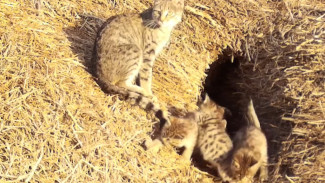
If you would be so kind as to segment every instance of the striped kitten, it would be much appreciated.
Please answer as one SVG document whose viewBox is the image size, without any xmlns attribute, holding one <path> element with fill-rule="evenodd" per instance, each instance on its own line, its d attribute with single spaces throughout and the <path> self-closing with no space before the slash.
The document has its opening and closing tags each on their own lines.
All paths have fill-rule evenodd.
<svg viewBox="0 0 325 183">
<path fill-rule="evenodd" d="M 266 180 L 268 176 L 267 163 L 268 159 L 267 150 L 267 141 L 265 136 L 260 127 L 260 123 L 255 112 L 252 100 L 250 100 L 245 117 L 246 117 L 248 122 L 248 126 L 243 128 L 237 132 L 233 140 L 234 146 L 233 150 L 230 152 L 228 157 L 222 163 L 220 167 L 222 171 L 221 176 L 225 181 L 236 182 L 240 181 L 243 182 L 252 182 L 255 175 L 260 168 L 259 180 L 262 181 Z"/>
<path fill-rule="evenodd" d="M 183 150 L 182 156 L 186 159 L 190 159 L 193 152 L 193 150 L 196 144 L 198 132 L 198 128 L 197 124 L 195 120 L 195 114 L 193 113 L 187 113 L 188 114 L 184 117 L 179 118 L 171 116 L 170 119 L 170 126 L 164 126 L 161 131 L 160 138 L 151 141 L 151 139 L 146 141 L 145 145 L 147 149 L 153 152 L 157 152 L 162 146 L 164 144 L 168 144 L 178 148 L 185 147 L 184 152 Z"/>
<path fill-rule="evenodd" d="M 176 147 L 180 147 L 185 146 L 185 149 L 182 156 L 189 160 L 193 152 L 194 146 L 201 151 L 203 158 L 209 162 L 215 167 L 217 166 L 216 164 L 225 156 L 232 147 L 232 143 L 229 137 L 225 131 L 226 122 L 223 118 L 225 112 L 224 108 L 217 105 L 206 96 L 206 99 L 199 105 L 199 109 L 197 111 L 188 113 L 185 117 L 181 118 L 175 118 L 171 119 L 171 126 L 164 127 L 162 130 L 161 137 L 162 142 L 166 144 L 170 144 Z M 146 145 L 147 149 L 151 149 L 154 151 L 158 151 L 162 144 L 160 140 L 156 139 L 150 145 L 150 141 Z"/>
<path fill-rule="evenodd" d="M 199 109 L 197 112 L 199 127 L 199 132 L 197 144 L 197 148 L 202 155 L 203 159 L 210 163 L 214 169 L 218 170 L 219 164 L 228 154 L 228 152 L 232 149 L 233 145 L 231 140 L 229 136 L 226 131 L 226 127 L 227 123 L 224 117 L 225 113 L 228 112 L 226 108 L 219 106 L 214 102 L 206 95 L 205 99 L 203 103 L 199 105 Z"/>
<path fill-rule="evenodd" d="M 140 14 L 136 14 L 118 15 L 107 20 L 99 31 L 95 43 L 93 61 L 95 65 L 95 74 L 98 78 L 98 82 L 106 92 L 110 92 L 117 93 L 127 98 L 135 99 L 136 103 L 140 103 L 140 107 L 158 112 L 160 117 L 162 114 L 161 110 L 152 103 L 151 99 L 153 96 L 151 88 L 152 74 L 152 68 L 157 56 L 169 40 L 171 32 L 176 25 L 181 21 L 184 7 L 184 0 L 154 0 L 154 6 Z M 140 81 L 140 87 L 134 83 L 137 77 Z"/>
</svg>

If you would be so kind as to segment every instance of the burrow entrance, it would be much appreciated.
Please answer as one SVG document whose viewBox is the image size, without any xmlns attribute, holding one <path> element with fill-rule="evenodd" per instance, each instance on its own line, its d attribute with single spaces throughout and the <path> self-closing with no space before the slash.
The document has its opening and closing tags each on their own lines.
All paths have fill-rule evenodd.
<svg viewBox="0 0 325 183">
<path fill-rule="evenodd" d="M 202 95 L 207 93 L 211 99 L 215 101 L 217 104 L 227 108 L 231 111 L 232 115 L 230 116 L 226 116 L 227 124 L 227 132 L 232 137 L 239 129 L 245 125 L 245 120 L 243 120 L 243 115 L 245 111 L 249 97 L 251 97 L 253 101 L 255 109 L 261 123 L 261 127 L 267 138 L 268 142 L 269 168 L 269 176 L 272 177 L 272 174 L 278 174 L 275 172 L 290 174 L 289 166 L 283 165 L 275 167 L 275 164 L 282 158 L 278 156 L 281 146 L 282 141 L 286 140 L 291 131 L 291 125 L 281 122 L 281 118 L 285 111 L 280 107 L 275 107 L 270 104 L 274 101 L 274 95 L 268 96 L 262 93 L 267 84 L 263 85 L 263 77 L 269 77 L 266 75 L 259 75 L 260 79 L 257 78 L 255 73 L 256 72 L 255 64 L 245 59 L 245 57 L 237 54 L 233 54 L 230 50 L 225 50 L 216 61 L 211 64 L 209 69 L 206 71 L 207 76 L 204 82 L 204 88 Z M 213 175 L 217 176 L 217 172 L 209 167 L 207 163 L 198 154 L 194 154 L 193 159 L 194 165 L 203 171 L 205 171 Z M 283 94 L 279 89 L 277 95 Z M 258 88 L 262 88 L 259 91 Z"/>
</svg>

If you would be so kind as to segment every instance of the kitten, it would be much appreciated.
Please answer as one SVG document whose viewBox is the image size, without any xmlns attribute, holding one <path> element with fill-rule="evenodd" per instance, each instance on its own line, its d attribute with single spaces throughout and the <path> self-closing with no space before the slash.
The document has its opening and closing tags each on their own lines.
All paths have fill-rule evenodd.
<svg viewBox="0 0 325 183">
<path fill-rule="evenodd" d="M 186 113 L 188 114 L 184 117 L 175 117 L 171 116 L 170 119 L 170 126 L 167 126 L 167 125 L 162 128 L 161 133 L 159 138 L 152 141 L 149 138 L 145 143 L 145 145 L 147 149 L 155 153 L 164 145 L 162 144 L 168 144 L 178 148 L 185 147 L 185 148 L 182 154 L 182 157 L 189 160 L 190 159 L 193 152 L 193 150 L 196 144 L 198 132 L 198 128 L 197 124 L 195 120 L 195 114 L 193 113 Z"/>
<path fill-rule="evenodd" d="M 215 103 L 206 95 L 205 99 L 203 103 L 199 105 L 199 109 L 197 112 L 199 127 L 199 132 L 197 144 L 198 149 L 202 155 L 204 160 L 208 161 L 218 172 L 218 165 L 223 159 L 227 157 L 229 151 L 232 149 L 233 145 L 231 140 L 229 136 L 226 131 L 226 127 L 227 123 L 224 117 L 226 112 L 230 112 L 225 108 L 220 106 Z"/>
<path fill-rule="evenodd" d="M 163 144 L 170 144 L 176 147 L 186 147 L 182 155 L 185 159 L 190 159 L 192 154 L 195 147 L 202 153 L 204 159 L 206 160 L 216 167 L 218 162 L 223 159 L 232 147 L 232 143 L 229 137 L 225 131 L 226 125 L 226 120 L 222 119 L 224 118 L 225 108 L 217 105 L 206 96 L 205 100 L 199 105 L 199 109 L 196 111 L 188 113 L 185 117 L 176 118 L 171 116 L 171 126 L 167 126 L 163 128 L 160 138 L 153 141 L 146 141 L 146 147 L 152 151 L 157 152 Z"/>
<path fill-rule="evenodd" d="M 95 43 L 93 61 L 95 65 L 95 74 L 98 78 L 98 82 L 105 91 L 119 94 L 127 98 L 133 99 L 138 103 L 142 103 L 139 107 L 148 108 L 160 113 L 159 116 L 161 116 L 162 111 L 151 102 L 151 98 L 154 98 L 151 90 L 152 74 L 152 68 L 157 56 L 169 40 L 171 32 L 176 25 L 181 22 L 184 6 L 184 0 L 154 0 L 154 6 L 145 11 L 141 14 L 118 15 L 107 20 L 99 31 Z M 137 77 L 140 81 L 140 87 L 134 83 Z"/>
<path fill-rule="evenodd" d="M 260 168 L 259 180 L 262 181 L 266 180 L 268 176 L 267 163 L 268 159 L 267 152 L 267 141 L 265 136 L 260 127 L 260 123 L 255 112 L 252 100 L 250 100 L 247 108 L 246 117 L 248 122 L 248 126 L 241 129 L 237 132 L 233 140 L 234 146 L 229 155 L 221 164 L 220 169 L 222 170 L 220 174 L 224 181 L 236 182 L 240 181 L 249 182 L 253 181 L 253 178 Z"/>
</svg>

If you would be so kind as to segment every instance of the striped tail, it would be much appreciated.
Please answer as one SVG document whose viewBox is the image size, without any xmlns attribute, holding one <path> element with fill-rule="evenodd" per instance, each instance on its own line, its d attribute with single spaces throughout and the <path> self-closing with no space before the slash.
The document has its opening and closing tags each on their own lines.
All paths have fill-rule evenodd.
<svg viewBox="0 0 325 183">
<path fill-rule="evenodd" d="M 154 103 L 151 99 L 140 94 L 117 86 L 112 84 L 102 83 L 101 81 L 100 85 L 105 92 L 109 93 L 118 94 L 120 95 L 127 100 L 130 100 L 132 103 L 137 105 L 143 109 L 147 111 L 153 111 L 156 117 L 159 119 L 160 123 L 160 130 L 166 123 L 171 124 L 169 122 L 167 113 L 161 109 L 159 105 Z"/>
<path fill-rule="evenodd" d="M 250 124 L 248 125 L 252 125 L 260 129 L 260 123 L 257 116 L 254 108 L 252 99 L 250 97 L 250 100 L 248 104 L 247 111 L 246 115 L 248 123 Z"/>
</svg>

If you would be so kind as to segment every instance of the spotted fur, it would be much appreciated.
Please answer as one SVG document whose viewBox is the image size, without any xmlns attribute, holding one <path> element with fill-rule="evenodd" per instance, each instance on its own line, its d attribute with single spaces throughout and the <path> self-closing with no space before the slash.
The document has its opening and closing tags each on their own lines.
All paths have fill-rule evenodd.
<svg viewBox="0 0 325 183">
<path fill-rule="evenodd" d="M 180 147 L 185 146 L 185 150 L 183 155 L 186 159 L 190 159 L 193 152 L 193 148 L 195 147 L 201 151 L 203 158 L 209 162 L 217 168 L 217 164 L 220 160 L 224 158 L 228 152 L 232 147 L 232 143 L 228 135 L 225 131 L 226 125 L 226 120 L 222 119 L 224 118 L 225 108 L 217 105 L 206 96 L 205 101 L 200 104 L 198 110 L 193 112 L 187 113 L 186 117 L 178 118 L 172 117 L 175 119 L 171 121 L 171 126 L 165 127 L 162 129 L 161 140 L 158 139 L 154 140 L 155 144 L 156 145 L 148 144 L 148 149 L 154 149 L 154 151 L 158 151 L 161 146 L 163 141 L 166 144 L 170 144 L 176 147 Z"/>
<path fill-rule="evenodd" d="M 233 150 L 229 154 L 229 155 L 221 164 L 220 169 L 222 170 L 220 174 L 224 181 L 237 182 L 252 182 L 255 175 L 260 168 L 259 180 L 262 181 L 266 180 L 268 176 L 267 163 L 268 159 L 267 152 L 267 141 L 265 136 L 260 127 L 260 123 L 255 112 L 252 100 L 250 100 L 247 110 L 246 117 L 249 125 L 241 129 L 237 132 L 233 140 L 234 146 Z"/>
<path fill-rule="evenodd" d="M 171 32 L 176 25 L 181 21 L 184 5 L 184 0 L 154 0 L 153 7 L 140 14 L 128 14 L 115 16 L 107 20 L 99 31 L 95 44 L 94 51 L 93 62 L 95 66 L 95 74 L 98 78 L 98 82 L 106 92 L 117 93 L 127 98 L 132 99 L 138 103 L 143 103 L 139 106 L 146 109 L 150 109 L 158 113 L 158 116 L 163 116 L 166 120 L 166 115 L 163 115 L 157 104 L 153 103 L 154 97 L 151 90 L 152 74 L 152 68 L 156 58 L 166 44 L 169 40 Z M 140 87 L 134 83 L 137 77 L 140 82 Z"/>
<path fill-rule="evenodd" d="M 195 114 L 193 113 L 189 113 L 184 117 L 170 117 L 171 126 L 164 126 L 162 129 L 161 133 L 160 138 L 153 140 L 155 141 L 147 140 L 145 144 L 146 148 L 154 152 L 157 152 L 163 144 L 168 144 L 173 146 L 174 147 L 185 147 L 184 152 L 183 150 L 182 156 L 186 159 L 190 159 L 193 152 L 193 150 L 196 144 L 198 132 L 198 128 L 197 124 L 195 120 Z"/>
<path fill-rule="evenodd" d="M 199 130 L 199 134 L 197 144 L 197 146 L 200 151 L 202 155 L 204 160 L 208 162 L 217 170 L 220 162 L 226 157 L 233 146 L 232 142 L 229 136 L 226 131 L 226 127 L 227 123 L 224 117 L 226 110 L 226 108 L 220 106 L 215 103 L 206 96 L 206 98 L 202 104 L 200 104 L 198 112 Z"/>
</svg>

